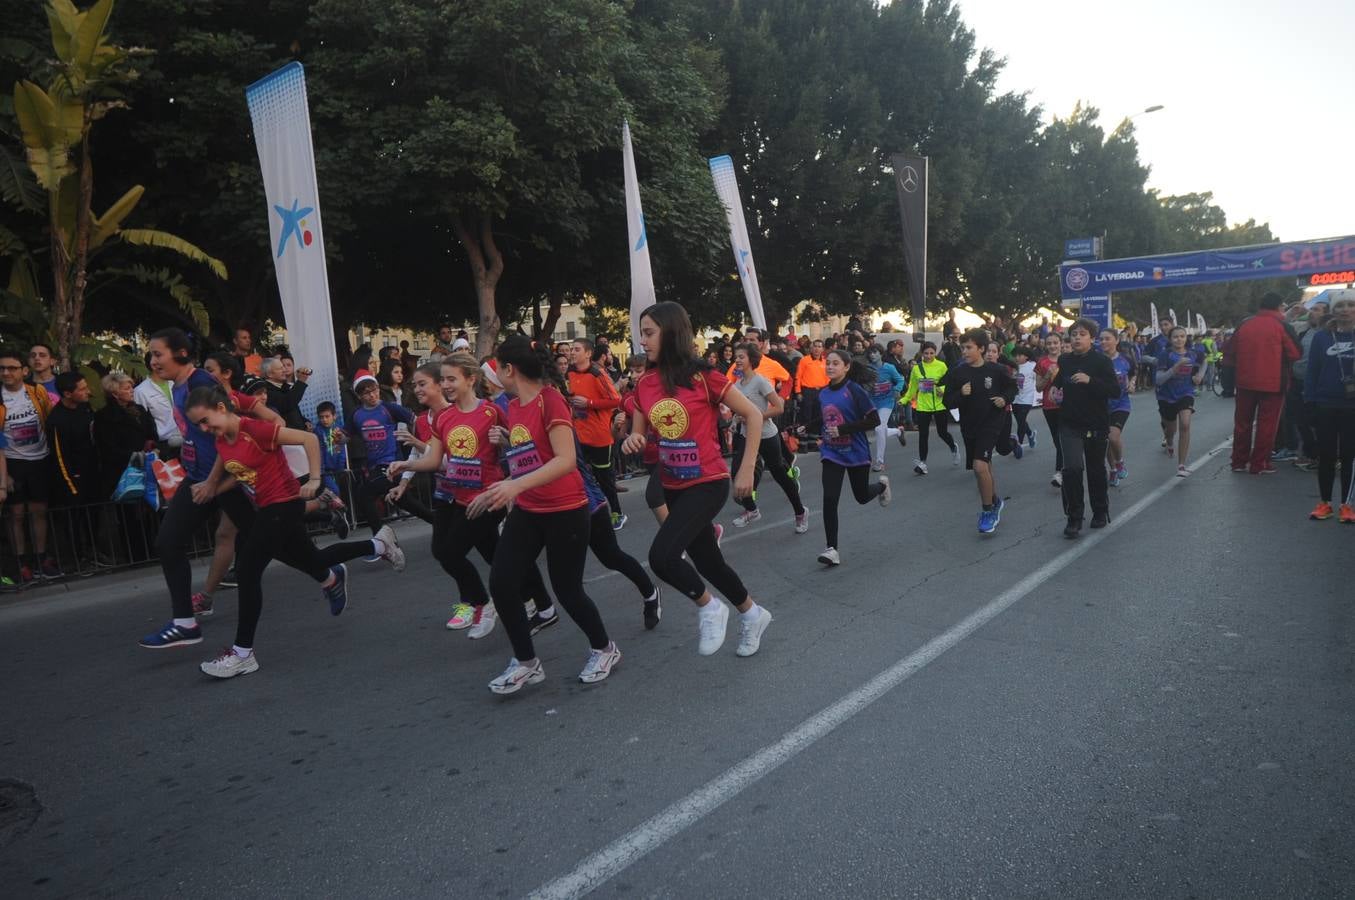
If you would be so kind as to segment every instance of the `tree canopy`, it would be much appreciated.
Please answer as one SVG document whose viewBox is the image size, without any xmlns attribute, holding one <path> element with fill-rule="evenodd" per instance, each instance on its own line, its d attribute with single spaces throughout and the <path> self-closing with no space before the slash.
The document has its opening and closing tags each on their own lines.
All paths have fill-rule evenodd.
<svg viewBox="0 0 1355 900">
<path fill-rule="evenodd" d="M 929 310 L 959 306 L 1011 315 L 1058 303 L 1056 269 L 1064 238 L 1103 233 L 1115 257 L 1274 239 L 1265 224 L 1230 225 L 1207 192 L 1163 198 L 1146 188 L 1149 171 L 1127 121 L 1107 130 L 1087 104 L 1051 121 L 1023 94 L 998 92 L 1003 61 L 981 47 L 952 0 L 735 0 L 277 0 L 259 5 L 217 0 L 142 0 L 117 6 L 106 27 L 118 45 L 145 48 L 136 80 L 121 87 L 128 108 L 100 123 L 93 208 L 106 209 L 128 184 L 146 185 L 136 225 L 170 231 L 224 263 L 230 281 L 185 267 L 181 285 L 204 303 L 215 334 L 225 337 L 235 323 L 279 315 L 262 186 L 243 93 L 245 86 L 294 58 L 306 65 L 337 333 L 354 324 L 430 328 L 442 321 L 521 322 L 527 327 L 568 298 L 624 308 L 629 294 L 619 135 L 623 119 L 632 126 L 658 295 L 684 302 L 699 323 L 722 324 L 740 319 L 744 306 L 706 159 L 728 153 L 735 162 L 769 322 L 807 300 L 825 312 L 848 313 L 908 306 L 890 154 L 913 151 L 931 157 Z M 45 64 L 46 22 L 37 3 L 3 0 L 9 36 L 0 43 L 0 73 L 19 82 Z M 0 108 L 0 226 L 30 247 L 47 242 L 4 169 L 23 154 L 11 102 Z M 1246 285 L 1208 289 L 1177 304 L 1219 319 L 1256 291 Z M 87 327 L 130 331 L 145 321 L 145 305 L 100 302 L 89 309 Z M 1141 317 L 1147 294 L 1120 304 Z M 166 316 L 186 316 L 172 301 L 159 301 Z"/>
</svg>

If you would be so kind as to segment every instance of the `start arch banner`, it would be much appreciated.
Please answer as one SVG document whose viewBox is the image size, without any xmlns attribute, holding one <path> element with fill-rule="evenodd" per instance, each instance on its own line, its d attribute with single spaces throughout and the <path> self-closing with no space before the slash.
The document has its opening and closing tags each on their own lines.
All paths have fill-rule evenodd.
<svg viewBox="0 0 1355 900">
<path fill-rule="evenodd" d="M 1355 270 L 1355 236 L 1319 240 L 1282 243 L 1060 265 L 1060 286 L 1063 299 L 1076 299 L 1086 295 L 1102 295 L 1109 292 L 1281 277 L 1310 276 L 1341 270 Z"/>
</svg>

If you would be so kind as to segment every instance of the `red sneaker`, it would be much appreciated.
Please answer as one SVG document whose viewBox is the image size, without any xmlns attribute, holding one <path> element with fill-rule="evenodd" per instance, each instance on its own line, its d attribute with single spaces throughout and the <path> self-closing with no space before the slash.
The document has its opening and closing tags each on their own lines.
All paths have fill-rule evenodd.
<svg viewBox="0 0 1355 900">
<path fill-rule="evenodd" d="M 1325 520 L 1330 519 L 1333 515 L 1333 508 L 1331 503 L 1323 501 L 1318 503 L 1317 505 L 1309 515 L 1310 520 Z"/>
</svg>

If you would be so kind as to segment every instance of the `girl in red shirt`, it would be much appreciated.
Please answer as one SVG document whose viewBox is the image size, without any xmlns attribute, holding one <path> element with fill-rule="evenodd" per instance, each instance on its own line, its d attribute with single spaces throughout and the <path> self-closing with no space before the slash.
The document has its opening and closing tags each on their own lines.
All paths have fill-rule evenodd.
<svg viewBox="0 0 1355 900">
<path fill-rule="evenodd" d="M 401 572 L 405 559 L 392 530 L 385 525 L 374 539 L 335 544 L 320 550 L 315 546 L 303 524 L 304 502 L 317 494 L 321 486 L 321 459 L 319 441 L 312 433 L 239 416 L 224 387 L 204 386 L 191 391 L 184 408 L 190 424 L 214 436 L 218 458 L 203 486 L 207 496 L 201 503 L 238 485 L 250 495 L 258 511 L 240 543 L 236 566 L 239 583 L 239 613 L 235 645 L 224 650 L 221 655 L 200 665 L 204 673 L 222 679 L 257 671 L 259 666 L 253 651 L 255 633 L 262 606 L 262 573 L 273 558 L 319 581 L 335 617 L 341 613 L 347 604 L 345 561 L 364 556 L 381 556 Z M 282 450 L 286 444 L 304 447 L 310 468 L 310 479 L 302 486 L 292 473 Z"/>
<path fill-rule="evenodd" d="M 485 489 L 503 478 L 499 448 L 490 441 L 490 429 L 503 426 L 504 418 L 495 404 L 479 398 L 476 390 L 481 371 L 475 359 L 462 351 L 416 369 L 412 379 L 416 399 L 428 409 L 416 419 L 416 438 L 428 447 L 418 459 L 393 463 L 389 470 L 392 477 L 403 471 L 434 473 L 432 554 L 457 584 L 460 603 L 469 605 L 469 614 L 455 613 L 446 626 L 451 630 L 469 629 L 468 638 L 481 639 L 493 631 L 497 617 L 479 573 L 467 557 L 472 547 L 492 566 L 499 539 L 498 527 L 504 517 L 501 509 L 472 519 L 467 516 L 467 507 Z M 553 606 L 535 563 L 527 573 L 526 595 L 543 611 Z"/>
<path fill-rule="evenodd" d="M 640 338 L 650 366 L 637 383 L 635 393 L 637 408 L 623 450 L 631 454 L 644 451 L 649 429 L 657 434 L 659 472 L 668 511 L 650 549 L 649 560 L 653 572 L 695 601 L 699 608 L 699 654 L 712 655 L 724 642 L 729 616 L 728 607 L 707 589 L 702 575 L 740 611 L 740 639 L 736 654 L 747 657 L 756 653 L 772 614 L 754 602 L 738 576 L 722 556 L 712 524 L 730 494 L 730 479 L 716 435 L 721 402 L 744 420 L 750 433 L 761 433 L 762 413 L 718 372 L 695 356 L 692 326 L 683 306 L 665 301 L 648 308 L 640 318 Z M 751 494 L 758 449 L 757 442 L 747 442 L 734 482 L 734 496 L 741 499 Z M 693 564 L 681 558 L 686 552 Z"/>
<path fill-rule="evenodd" d="M 492 429 L 497 439 L 505 444 L 510 477 L 487 486 L 468 505 L 466 515 L 474 519 L 512 504 L 491 568 L 490 595 L 515 651 L 505 671 L 488 685 L 493 693 L 509 694 L 544 680 L 545 674 L 531 641 L 531 627 L 524 609 L 526 574 L 544 547 L 551 584 L 560 603 L 587 637 L 592 651 L 578 679 L 587 684 L 605 679 L 622 655 L 608 636 L 599 612 L 581 585 L 590 533 L 588 502 L 578 469 L 572 412 L 557 386 L 559 375 L 551 359 L 536 349 L 527 338 L 515 334 L 501 344 L 496 353 L 499 381 L 515 398 L 508 405 L 505 426 Z"/>
</svg>

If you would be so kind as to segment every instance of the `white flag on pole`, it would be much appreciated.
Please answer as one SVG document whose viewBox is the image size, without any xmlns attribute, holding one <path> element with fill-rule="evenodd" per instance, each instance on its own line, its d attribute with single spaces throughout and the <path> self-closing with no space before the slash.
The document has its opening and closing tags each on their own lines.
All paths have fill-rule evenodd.
<svg viewBox="0 0 1355 900">
<path fill-rule="evenodd" d="M 729 223 L 731 244 L 737 269 L 754 326 L 765 331 L 766 323 L 759 286 L 751 252 L 751 246 L 733 164 L 728 155 L 710 159 L 709 163 L 717 194 L 725 207 Z"/>
<path fill-rule="evenodd" d="M 313 369 L 300 405 L 304 416 L 313 421 L 317 403 L 328 400 L 341 409 L 337 360 L 304 72 L 300 63 L 292 62 L 245 89 L 262 171 L 271 237 L 270 253 L 273 257 L 290 347 L 299 365 Z"/>
<path fill-rule="evenodd" d="M 1158 330 L 1160 320 L 1155 303 L 1150 302 L 1150 313 L 1151 321 L 1147 330 L 1147 334 L 1156 334 Z"/>
<path fill-rule="evenodd" d="M 1198 332 L 1203 335 L 1207 333 L 1207 327 L 1206 322 L 1202 314 L 1197 314 L 1197 320 Z"/>
<path fill-rule="evenodd" d="M 1173 309 L 1169 307 L 1169 317 L 1173 324 L 1173 327 L 1175 327 L 1179 324 L 1177 319 L 1177 315 Z"/>
<path fill-rule="evenodd" d="M 1195 320 L 1191 312 L 1187 310 L 1185 321 L 1187 330 L 1189 331 L 1195 327 Z"/>
<path fill-rule="evenodd" d="M 639 325 L 640 314 L 656 301 L 645 223 L 641 203 L 630 132 L 628 122 L 623 121 L 623 157 L 624 181 L 631 280 L 631 324 L 632 352 L 641 353 Z"/>
</svg>

